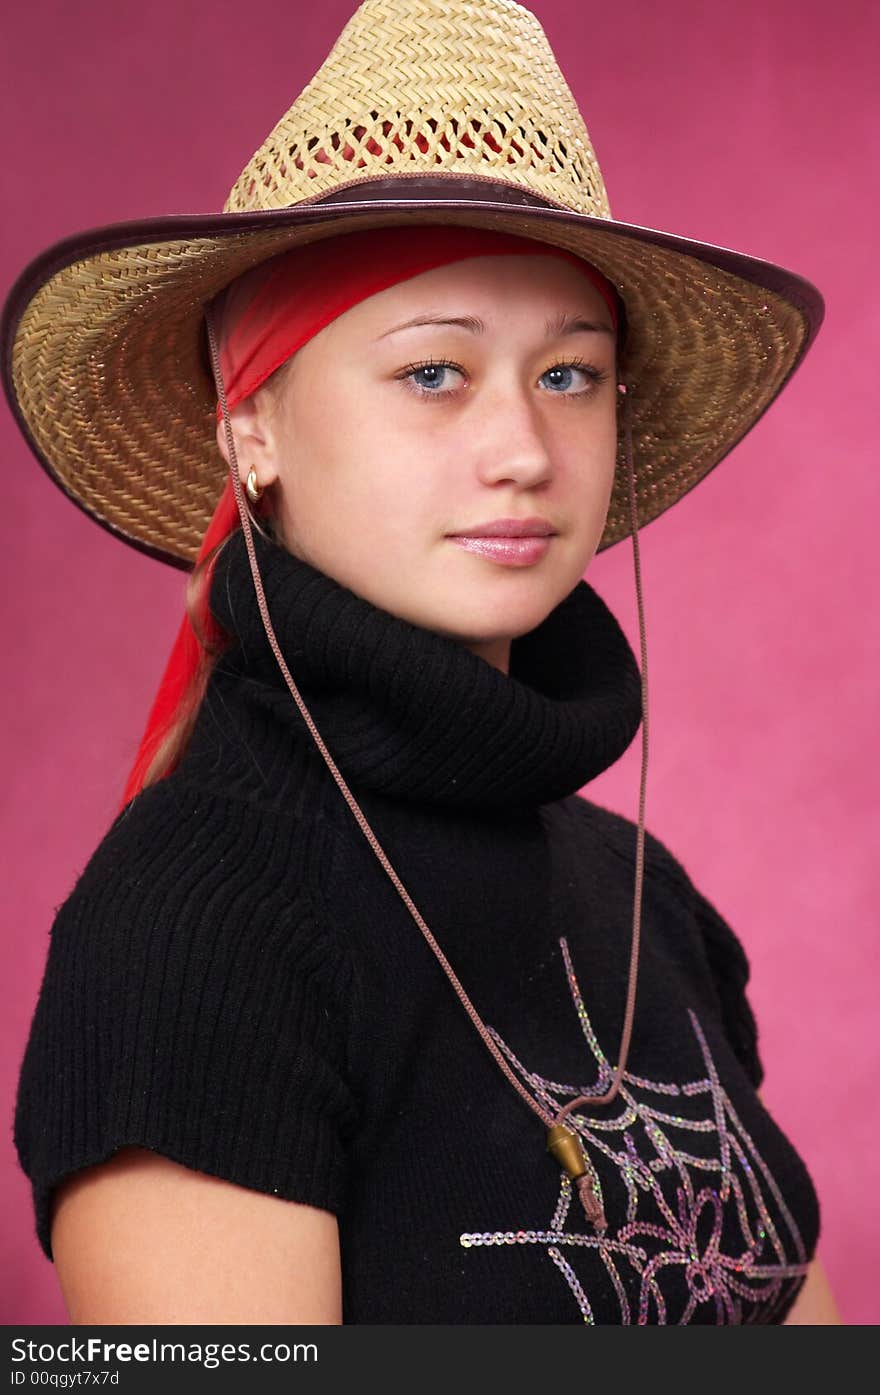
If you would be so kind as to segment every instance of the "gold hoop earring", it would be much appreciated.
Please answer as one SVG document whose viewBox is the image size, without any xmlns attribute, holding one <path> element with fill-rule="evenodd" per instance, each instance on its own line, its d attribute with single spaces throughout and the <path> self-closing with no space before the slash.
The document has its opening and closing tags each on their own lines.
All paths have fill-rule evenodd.
<svg viewBox="0 0 880 1395">
<path fill-rule="evenodd" d="M 255 467 L 251 467 L 246 480 L 246 490 L 248 497 L 252 503 L 257 503 L 263 495 L 264 489 L 258 485 Z"/>
</svg>

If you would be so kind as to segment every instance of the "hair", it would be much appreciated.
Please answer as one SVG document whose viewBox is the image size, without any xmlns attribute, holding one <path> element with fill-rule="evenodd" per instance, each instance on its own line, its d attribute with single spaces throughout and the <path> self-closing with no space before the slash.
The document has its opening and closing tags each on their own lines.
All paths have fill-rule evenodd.
<svg viewBox="0 0 880 1395">
<path fill-rule="evenodd" d="M 147 762 L 139 788 L 145 789 L 172 773 L 183 757 L 189 744 L 210 679 L 218 661 L 236 642 L 236 636 L 225 629 L 213 616 L 214 636 L 208 635 L 203 618 L 208 610 L 208 600 L 216 561 L 234 534 L 235 530 L 216 544 L 193 569 L 187 581 L 185 604 L 186 612 L 199 645 L 199 659 L 191 679 L 181 697 L 172 720 L 161 735 L 155 749 L 145 757 Z M 271 541 L 278 543 L 273 517 L 267 514 L 260 521 L 250 507 L 248 511 L 252 526 Z"/>
</svg>

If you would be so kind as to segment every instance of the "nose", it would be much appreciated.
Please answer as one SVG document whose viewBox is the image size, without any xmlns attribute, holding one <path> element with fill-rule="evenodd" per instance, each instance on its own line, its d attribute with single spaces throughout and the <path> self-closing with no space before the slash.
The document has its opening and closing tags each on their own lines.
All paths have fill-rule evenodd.
<svg viewBox="0 0 880 1395">
<path fill-rule="evenodd" d="M 553 463 L 547 439 L 547 426 L 529 388 L 514 384 L 499 387 L 485 398 L 483 428 L 478 433 L 478 474 L 481 482 L 490 485 L 508 481 L 522 488 L 534 488 L 550 479 L 553 473 Z"/>
</svg>

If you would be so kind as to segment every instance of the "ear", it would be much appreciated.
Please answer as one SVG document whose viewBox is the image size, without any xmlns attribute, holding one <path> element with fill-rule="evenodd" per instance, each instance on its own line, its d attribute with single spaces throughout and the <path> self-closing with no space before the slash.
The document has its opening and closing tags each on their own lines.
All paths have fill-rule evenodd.
<svg viewBox="0 0 880 1395">
<path fill-rule="evenodd" d="M 256 469 L 258 483 L 262 488 L 271 485 L 278 477 L 277 442 L 261 393 L 257 392 L 232 407 L 229 413 L 234 439 L 240 478 L 243 486 L 251 469 Z M 217 422 L 216 433 L 217 445 L 224 459 L 229 465 L 229 454 L 225 424 L 222 418 Z"/>
</svg>

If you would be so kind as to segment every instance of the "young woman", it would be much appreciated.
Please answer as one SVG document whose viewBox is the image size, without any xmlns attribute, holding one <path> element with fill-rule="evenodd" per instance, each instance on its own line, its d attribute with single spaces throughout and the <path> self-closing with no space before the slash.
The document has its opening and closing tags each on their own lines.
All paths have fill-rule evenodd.
<svg viewBox="0 0 880 1395">
<path fill-rule="evenodd" d="M 497 0 L 498 47 L 481 122 L 465 104 L 487 79 L 462 26 L 448 48 L 445 119 L 425 117 L 438 65 L 411 57 L 428 6 L 408 7 L 397 126 L 381 113 L 377 93 L 400 27 L 383 34 L 384 8 L 366 0 L 319 72 L 237 181 L 224 216 L 94 233 L 29 267 L 7 305 L 11 395 L 32 445 L 74 498 L 129 541 L 194 570 L 185 617 L 117 817 L 59 912 L 19 1084 L 15 1142 L 33 1188 L 38 1236 L 76 1322 L 728 1323 L 839 1320 L 815 1257 L 820 1209 L 806 1166 L 758 1098 L 763 1075 L 741 944 L 669 850 L 644 830 L 644 759 L 639 828 L 579 794 L 628 748 L 647 712 L 644 627 L 641 671 L 617 621 L 583 577 L 598 549 L 632 534 L 639 587 L 637 531 L 703 478 L 768 406 L 801 359 L 822 317 L 819 295 L 793 274 L 706 246 L 612 222 L 584 125 L 533 16 Z M 506 69 L 517 74 L 524 110 L 499 152 L 501 85 Z M 332 89 L 345 140 L 315 134 Z M 563 174 L 540 165 L 549 147 L 572 161 Z M 349 75 L 344 99 L 329 75 Z"/>
</svg>

